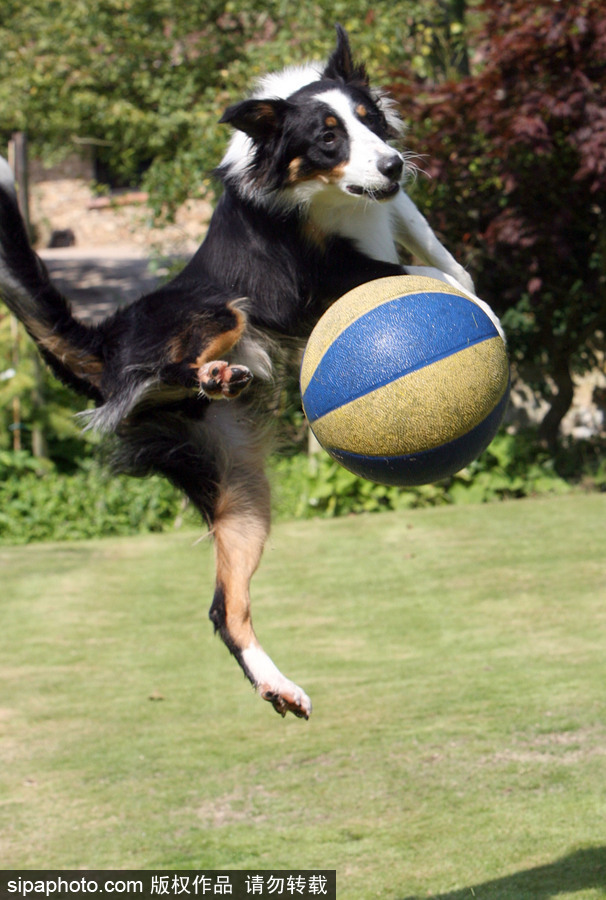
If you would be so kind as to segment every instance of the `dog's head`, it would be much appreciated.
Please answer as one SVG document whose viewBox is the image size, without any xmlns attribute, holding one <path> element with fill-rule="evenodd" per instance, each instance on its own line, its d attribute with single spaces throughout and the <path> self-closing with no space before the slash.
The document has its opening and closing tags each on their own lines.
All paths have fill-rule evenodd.
<svg viewBox="0 0 606 900">
<path fill-rule="evenodd" d="M 227 109 L 221 120 L 238 129 L 219 169 L 221 175 L 243 193 L 256 199 L 293 208 L 309 203 L 319 193 L 329 191 L 342 197 L 381 201 L 397 195 L 404 170 L 404 158 L 390 143 L 402 130 L 401 121 L 387 98 L 370 86 L 365 67 L 354 63 L 346 33 L 338 26 L 336 48 L 325 67 L 317 66 L 286 70 L 263 80 L 252 97 Z"/>
</svg>

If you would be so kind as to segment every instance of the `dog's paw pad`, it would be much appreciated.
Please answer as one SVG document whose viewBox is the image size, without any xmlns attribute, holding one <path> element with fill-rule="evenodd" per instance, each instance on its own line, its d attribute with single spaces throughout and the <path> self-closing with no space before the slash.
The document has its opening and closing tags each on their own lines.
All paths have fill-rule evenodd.
<svg viewBox="0 0 606 900">
<path fill-rule="evenodd" d="M 248 385 L 254 376 L 247 367 L 240 365 L 231 365 L 225 361 L 215 360 L 201 366 L 197 374 L 201 393 L 212 399 L 225 398 L 233 398 L 239 395 Z"/>
</svg>

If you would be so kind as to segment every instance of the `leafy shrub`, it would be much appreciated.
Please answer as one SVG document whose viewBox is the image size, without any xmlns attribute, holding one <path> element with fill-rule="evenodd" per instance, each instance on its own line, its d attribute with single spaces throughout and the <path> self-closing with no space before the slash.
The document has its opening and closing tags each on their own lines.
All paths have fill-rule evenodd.
<svg viewBox="0 0 606 900">
<path fill-rule="evenodd" d="M 163 479 L 154 477 L 142 480 L 113 475 L 96 462 L 86 461 L 77 473 L 68 475 L 38 468 L 39 460 L 33 460 L 30 466 L 22 455 L 16 459 L 8 477 L 1 477 L 8 472 L 6 453 L 0 457 L 0 543 L 26 543 L 45 540 L 67 540 L 162 531 L 179 524 L 183 520 L 184 504 L 181 494 Z"/>
<path fill-rule="evenodd" d="M 0 450 L 0 482 L 6 481 L 12 477 L 20 477 L 24 475 L 34 473 L 40 476 L 45 473 L 54 471 L 54 466 L 51 460 L 33 457 L 27 450 L 14 451 Z"/>
<path fill-rule="evenodd" d="M 500 433 L 481 457 L 461 472 L 443 482 L 407 489 L 374 484 L 348 472 L 323 452 L 310 457 L 302 453 L 290 457 L 276 456 L 270 461 L 269 472 L 273 490 L 274 514 L 279 518 L 333 517 L 368 512 L 416 508 L 451 503 L 479 503 L 551 493 L 564 493 L 576 485 L 589 489 L 606 490 L 606 460 L 602 447 L 592 444 L 564 444 L 555 458 L 539 445 L 533 432 L 516 435 Z M 67 540 L 163 531 L 185 523 L 202 527 L 196 512 L 186 504 L 181 494 L 161 477 L 142 479 L 114 475 L 94 460 L 84 460 L 75 474 L 59 473 L 49 461 L 34 459 L 28 452 L 0 451 L 0 543 L 23 543 L 46 540 Z"/>
<path fill-rule="evenodd" d="M 468 467 L 445 481 L 408 489 L 374 484 L 356 476 L 344 469 L 323 452 L 309 459 L 302 455 L 288 459 L 279 459 L 273 462 L 276 513 L 281 516 L 310 517 L 316 515 L 327 517 L 402 508 L 412 508 L 450 503 L 482 503 L 501 499 L 529 496 L 546 493 L 562 493 L 570 490 L 570 485 L 556 470 L 554 459 L 539 446 L 533 433 L 514 435 L 503 433 L 498 435 L 482 456 Z"/>
</svg>

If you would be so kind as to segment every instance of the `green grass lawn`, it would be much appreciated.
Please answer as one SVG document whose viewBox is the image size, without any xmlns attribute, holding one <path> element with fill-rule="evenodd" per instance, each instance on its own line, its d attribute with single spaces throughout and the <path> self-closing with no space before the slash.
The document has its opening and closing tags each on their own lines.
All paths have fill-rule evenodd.
<svg viewBox="0 0 606 900">
<path fill-rule="evenodd" d="M 275 527 L 252 590 L 256 631 L 276 663 L 311 695 L 315 710 L 309 722 L 279 716 L 253 693 L 206 619 L 213 584 L 212 547 L 193 533 L 1 549 L 0 660 L 0 868 L 337 868 L 338 898 L 538 900 L 606 898 L 606 494 L 468 507 L 451 507 L 332 520 L 282 523 Z"/>
</svg>

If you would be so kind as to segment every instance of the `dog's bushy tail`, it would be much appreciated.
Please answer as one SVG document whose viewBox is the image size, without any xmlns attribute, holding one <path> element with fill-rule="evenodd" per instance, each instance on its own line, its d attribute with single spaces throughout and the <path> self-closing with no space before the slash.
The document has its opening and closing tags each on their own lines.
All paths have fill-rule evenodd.
<svg viewBox="0 0 606 900">
<path fill-rule="evenodd" d="M 89 327 L 75 319 L 66 300 L 52 283 L 45 266 L 31 247 L 25 226 L 19 210 L 13 175 L 8 163 L 0 156 L 0 297 L 13 314 L 21 321 L 58 377 L 72 388 L 94 399 L 100 399 L 100 389 L 103 367 L 100 336 L 94 327 Z"/>
</svg>

